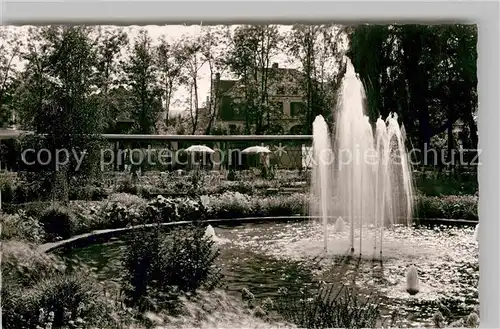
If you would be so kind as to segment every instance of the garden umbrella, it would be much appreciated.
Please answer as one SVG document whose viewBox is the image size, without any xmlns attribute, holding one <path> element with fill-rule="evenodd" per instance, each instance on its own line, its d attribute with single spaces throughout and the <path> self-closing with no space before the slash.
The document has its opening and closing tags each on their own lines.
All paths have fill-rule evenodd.
<svg viewBox="0 0 500 329">
<path fill-rule="evenodd" d="M 266 147 L 262 146 L 254 146 L 246 148 L 242 152 L 242 154 L 259 154 L 263 163 L 263 170 L 267 171 L 267 167 L 269 166 L 269 161 L 268 154 L 272 152 Z"/>
<path fill-rule="evenodd" d="M 246 148 L 241 152 L 244 154 L 263 154 L 271 153 L 271 152 L 267 147 L 261 146 L 254 146 Z"/>
<path fill-rule="evenodd" d="M 216 152 L 212 149 L 204 145 L 193 145 L 184 150 L 186 151 L 184 152 L 191 153 L 214 153 Z"/>
<path fill-rule="evenodd" d="M 204 145 L 193 145 L 184 150 L 186 153 L 190 153 L 194 156 L 196 154 L 204 154 L 202 155 L 209 154 L 214 154 L 215 152 L 214 150 Z M 193 161 L 195 161 L 194 159 L 193 157 Z"/>
</svg>

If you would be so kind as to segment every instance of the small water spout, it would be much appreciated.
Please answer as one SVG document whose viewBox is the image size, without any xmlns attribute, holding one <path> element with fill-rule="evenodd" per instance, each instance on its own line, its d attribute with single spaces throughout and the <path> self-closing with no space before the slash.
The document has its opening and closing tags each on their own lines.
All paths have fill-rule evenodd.
<svg viewBox="0 0 500 329">
<path fill-rule="evenodd" d="M 211 238 L 213 240 L 217 239 L 216 238 L 216 236 L 214 228 L 209 224 L 206 228 L 205 233 L 205 237 Z"/>
<path fill-rule="evenodd" d="M 345 230 L 345 222 L 342 217 L 339 216 L 336 221 L 334 226 L 335 232 L 340 233 L 344 232 Z"/>
<path fill-rule="evenodd" d="M 419 282 L 418 273 L 416 267 L 413 265 L 411 265 L 408 270 L 406 276 L 407 286 L 406 290 L 410 295 L 414 295 L 418 293 L 420 289 L 419 288 Z"/>
<path fill-rule="evenodd" d="M 479 242 L 479 224 L 477 224 L 474 231 L 473 237 L 474 241 Z"/>
</svg>

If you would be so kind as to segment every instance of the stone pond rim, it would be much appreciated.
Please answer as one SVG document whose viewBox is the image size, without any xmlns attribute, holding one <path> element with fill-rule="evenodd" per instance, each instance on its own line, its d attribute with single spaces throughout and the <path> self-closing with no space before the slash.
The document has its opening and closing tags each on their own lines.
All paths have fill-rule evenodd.
<svg viewBox="0 0 500 329">
<path fill-rule="evenodd" d="M 128 232 L 144 228 L 169 228 L 186 226 L 193 223 L 193 221 L 178 221 L 176 222 L 171 222 L 148 224 L 127 227 L 123 228 L 96 230 L 88 233 L 78 235 L 65 240 L 43 244 L 38 247 L 41 252 L 49 253 L 61 251 L 67 251 L 76 248 L 80 248 L 95 244 L 107 242 L 113 238 L 116 238 Z M 214 219 L 204 220 L 203 223 L 214 225 L 236 226 L 248 223 L 259 223 L 304 221 L 314 219 L 319 219 L 319 216 L 308 216 L 296 215 L 294 216 L 249 217 L 222 219 Z M 474 226 L 478 224 L 478 221 L 459 219 L 429 219 L 413 218 L 414 225 L 438 225 L 461 226 Z M 328 217 L 331 218 L 338 218 L 336 217 Z"/>
</svg>

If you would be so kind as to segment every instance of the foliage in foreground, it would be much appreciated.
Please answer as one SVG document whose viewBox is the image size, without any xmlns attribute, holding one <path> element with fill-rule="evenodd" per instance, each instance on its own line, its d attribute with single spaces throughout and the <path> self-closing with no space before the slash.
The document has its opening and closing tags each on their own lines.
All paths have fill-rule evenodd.
<svg viewBox="0 0 500 329">
<path fill-rule="evenodd" d="M 42 253 L 34 247 L 20 242 L 10 241 L 2 243 L 2 323 L 5 329 L 32 329 L 50 324 L 54 328 L 72 328 L 71 324 L 79 324 L 80 328 L 96 327 L 114 328 L 116 323 L 111 317 L 112 313 L 108 303 L 105 299 L 97 281 L 85 273 L 67 274 L 63 265 L 53 256 Z"/>
<path fill-rule="evenodd" d="M 281 296 L 276 304 L 276 310 L 285 320 L 295 324 L 300 328 L 375 328 L 380 316 L 378 305 L 373 303 L 369 298 L 363 301 L 351 290 L 341 289 L 335 292 L 333 285 L 328 288 L 321 288 L 316 292 L 309 288 L 305 289 L 301 295 L 290 295 L 286 294 Z"/>
<path fill-rule="evenodd" d="M 111 317 L 111 311 L 97 283 L 90 279 L 87 274 L 80 273 L 71 275 L 61 274 L 44 279 L 25 289 L 6 290 L 2 293 L 3 307 L 3 321 L 6 329 L 35 328 L 51 323 L 53 328 L 70 327 L 76 323 L 81 327 L 100 326 L 104 325 L 109 328 L 113 321 Z"/>
<path fill-rule="evenodd" d="M 188 296 L 196 292 L 198 288 L 212 289 L 218 285 L 222 276 L 219 268 L 215 265 L 215 261 L 219 254 L 219 250 L 214 245 L 214 241 L 205 235 L 204 227 L 190 227 L 192 228 L 175 230 L 166 236 L 158 231 L 142 231 L 136 232 L 128 238 L 123 260 L 126 303 L 142 311 L 150 310 L 154 311 L 175 309 L 181 296 Z"/>
</svg>

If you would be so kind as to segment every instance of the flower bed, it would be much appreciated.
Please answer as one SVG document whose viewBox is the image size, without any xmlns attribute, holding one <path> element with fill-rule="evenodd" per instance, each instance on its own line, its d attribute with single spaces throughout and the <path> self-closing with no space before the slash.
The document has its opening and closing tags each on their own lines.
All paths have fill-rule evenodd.
<svg viewBox="0 0 500 329">
<path fill-rule="evenodd" d="M 287 195 L 261 196 L 253 196 L 237 192 L 226 192 L 219 195 L 205 195 L 198 197 L 182 197 L 172 198 L 159 195 L 149 200 L 133 195 L 125 193 L 112 194 L 108 199 L 101 201 L 71 201 L 68 210 L 61 206 L 55 207 L 50 203 L 33 203 L 28 207 L 9 210 L 14 216 L 1 215 L 1 221 L 8 229 L 8 237 L 17 238 L 38 243 L 43 235 L 46 242 L 54 241 L 54 232 L 47 234 L 40 233 L 40 225 L 33 225 L 33 235 L 26 226 L 30 223 L 40 223 L 47 214 L 64 220 L 64 225 L 59 225 L 65 228 L 64 237 L 90 232 L 94 230 L 118 228 L 136 225 L 163 222 L 201 220 L 212 218 L 268 217 L 302 215 L 307 215 L 310 198 L 309 194 L 297 193 Z M 478 220 L 477 209 L 478 196 L 449 196 L 439 197 L 417 196 L 415 204 L 415 217 L 425 219 L 455 219 Z M 56 223 L 50 227 L 58 227 Z"/>
</svg>

